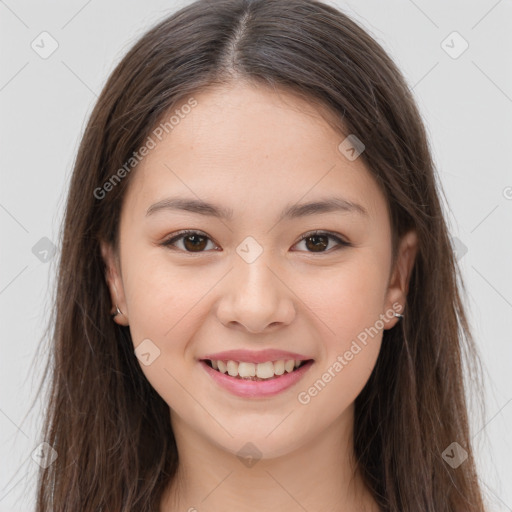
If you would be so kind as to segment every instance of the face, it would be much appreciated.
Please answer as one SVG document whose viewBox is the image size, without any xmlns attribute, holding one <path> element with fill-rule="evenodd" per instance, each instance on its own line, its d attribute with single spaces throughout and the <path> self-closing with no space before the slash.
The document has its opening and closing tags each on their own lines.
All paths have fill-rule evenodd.
<svg viewBox="0 0 512 512">
<path fill-rule="evenodd" d="M 391 230 L 386 200 L 361 158 L 349 159 L 337 148 L 346 136 L 334 131 L 315 108 L 294 96 L 238 83 L 193 95 L 198 104 L 148 153 L 133 173 L 121 213 L 119 260 L 108 245 L 102 244 L 112 301 L 122 312 L 114 321 L 129 326 L 139 363 L 148 380 L 171 408 L 171 420 L 234 455 L 249 440 L 269 459 L 300 447 L 320 436 L 335 423 L 352 419 L 354 401 L 369 378 L 379 353 L 383 330 L 392 328 L 398 320 L 392 312 L 401 312 L 415 249 L 415 236 L 411 232 L 401 241 L 396 266 L 392 266 Z M 224 351 L 246 351 L 217 358 L 250 364 L 239 365 L 240 372 L 281 372 L 282 363 L 265 364 L 283 360 L 309 361 L 292 371 L 264 380 L 244 380 L 211 368 L 203 361 Z M 177 199 L 215 205 L 181 209 Z M 331 207 L 306 207 L 302 205 L 331 201 Z M 229 371 L 236 375 L 236 364 L 227 362 Z"/>
</svg>

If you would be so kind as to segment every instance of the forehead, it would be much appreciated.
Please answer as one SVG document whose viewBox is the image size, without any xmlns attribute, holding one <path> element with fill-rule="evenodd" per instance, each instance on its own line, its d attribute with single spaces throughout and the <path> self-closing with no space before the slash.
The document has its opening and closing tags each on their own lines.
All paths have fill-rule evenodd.
<svg viewBox="0 0 512 512">
<path fill-rule="evenodd" d="M 125 202 L 131 205 L 131 209 L 147 209 L 150 205 L 171 195 L 213 201 L 239 213 L 250 208 L 256 213 L 275 204 L 310 200 L 335 193 L 348 201 L 363 204 L 371 215 L 381 215 L 386 206 L 384 198 L 361 159 L 349 160 L 338 148 L 346 136 L 333 128 L 325 118 L 325 110 L 295 95 L 283 91 L 237 83 L 204 91 L 193 95 L 195 107 L 181 110 L 179 106 L 173 108 L 165 120 L 174 115 L 174 123 L 161 130 L 160 140 L 153 136 L 156 146 L 144 158 L 134 172 Z"/>
</svg>

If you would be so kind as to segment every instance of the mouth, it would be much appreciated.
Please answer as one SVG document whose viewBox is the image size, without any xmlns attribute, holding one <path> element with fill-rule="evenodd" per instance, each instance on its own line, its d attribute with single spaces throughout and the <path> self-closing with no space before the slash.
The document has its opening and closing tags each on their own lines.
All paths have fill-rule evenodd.
<svg viewBox="0 0 512 512">
<path fill-rule="evenodd" d="M 292 359 L 272 361 L 261 363 L 244 362 L 244 361 L 201 359 L 199 363 L 215 384 L 234 395 L 247 399 L 268 399 L 293 388 L 305 375 L 314 364 L 314 359 L 296 360 Z"/>
<path fill-rule="evenodd" d="M 295 372 L 314 360 L 310 359 L 305 360 L 285 359 L 256 363 L 240 361 L 203 359 L 201 361 L 213 370 L 221 374 L 232 377 L 234 379 L 244 381 L 252 381 L 259 382 L 276 380 Z"/>
<path fill-rule="evenodd" d="M 314 360 L 300 353 L 278 349 L 268 348 L 258 351 L 241 349 L 205 354 L 198 361 L 201 367 L 212 380 L 214 384 L 236 396 L 249 399 L 270 398 L 289 390 L 291 391 L 304 377 L 314 364 Z"/>
</svg>

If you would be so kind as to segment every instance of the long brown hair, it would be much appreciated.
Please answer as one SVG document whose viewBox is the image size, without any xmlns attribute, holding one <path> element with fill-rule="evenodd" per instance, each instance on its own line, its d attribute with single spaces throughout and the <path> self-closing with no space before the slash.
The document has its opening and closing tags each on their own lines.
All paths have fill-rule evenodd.
<svg viewBox="0 0 512 512">
<path fill-rule="evenodd" d="M 439 185 L 422 120 L 405 79 L 380 45 L 364 30 L 339 10 L 314 0 L 199 0 L 160 22 L 135 44 L 109 77 L 87 124 L 76 160 L 70 186 L 63 227 L 49 360 L 43 380 L 51 375 L 43 437 L 59 454 L 54 463 L 39 472 L 37 512 L 90 511 L 118 512 L 158 510 L 162 492 L 176 474 L 178 458 L 167 405 L 148 383 L 134 354 L 129 328 L 114 324 L 99 241 L 107 241 L 118 247 L 118 225 L 122 201 L 136 165 L 114 181 L 111 177 L 131 159 L 164 116 L 205 88 L 238 80 L 291 91 L 325 108 L 341 135 L 354 134 L 366 144 L 362 158 L 388 200 L 395 252 L 400 237 L 409 230 L 417 231 L 419 247 L 412 274 L 404 317 L 399 327 L 384 332 L 382 346 L 374 371 L 355 402 L 355 456 L 367 485 L 384 512 L 482 512 L 484 508 L 471 450 L 463 364 L 479 380 L 477 356 L 461 301 L 462 284 L 443 213 Z M 442 453 L 456 441 L 469 456 L 456 468 L 446 463 Z"/>
</svg>

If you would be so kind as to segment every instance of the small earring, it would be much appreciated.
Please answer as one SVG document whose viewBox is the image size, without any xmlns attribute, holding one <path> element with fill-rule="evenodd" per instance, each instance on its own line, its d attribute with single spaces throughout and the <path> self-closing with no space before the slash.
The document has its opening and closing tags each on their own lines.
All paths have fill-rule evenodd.
<svg viewBox="0 0 512 512">
<path fill-rule="evenodd" d="M 115 312 L 111 314 L 112 318 L 118 315 L 118 314 L 122 314 L 121 310 L 119 308 L 116 303 L 116 310 Z"/>
<path fill-rule="evenodd" d="M 400 319 L 405 317 L 404 316 L 404 315 L 394 312 L 394 316 Z"/>
</svg>

